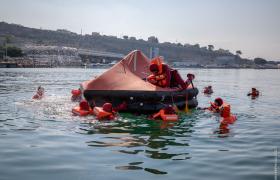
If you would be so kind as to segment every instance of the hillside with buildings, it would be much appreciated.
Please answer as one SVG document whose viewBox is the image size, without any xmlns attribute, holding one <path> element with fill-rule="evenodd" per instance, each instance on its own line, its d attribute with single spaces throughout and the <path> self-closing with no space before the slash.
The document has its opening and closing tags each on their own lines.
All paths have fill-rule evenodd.
<svg viewBox="0 0 280 180">
<path fill-rule="evenodd" d="M 227 50 L 221 49 L 215 50 L 214 45 L 209 45 L 206 47 L 202 47 L 198 44 L 193 45 L 167 42 L 159 42 L 158 38 L 153 36 L 149 37 L 147 40 L 137 39 L 134 37 L 124 36 L 120 38 L 113 36 L 102 35 L 96 32 L 92 32 L 92 34 L 79 34 L 63 29 L 59 29 L 55 31 L 51 30 L 38 29 L 25 27 L 21 25 L 11 24 L 4 22 L 0 22 L 0 45 L 7 46 L 14 46 L 22 49 L 25 59 L 33 60 L 33 63 L 37 62 L 49 66 L 66 66 L 70 65 L 77 66 L 85 64 L 112 64 L 131 51 L 137 49 L 143 51 L 147 56 L 151 57 L 155 55 L 159 55 L 164 57 L 165 61 L 179 67 L 210 67 L 233 68 L 256 67 L 257 64 L 252 60 L 244 59 L 239 56 L 243 53 L 240 50 L 233 54 Z M 1 52 L 0 48 L 0 55 L 2 52 L 2 59 L 5 55 L 5 51 L 3 47 Z M 262 61 L 260 65 L 269 64 L 265 59 L 265 63 Z M 277 63 L 271 62 L 273 66 Z"/>
</svg>

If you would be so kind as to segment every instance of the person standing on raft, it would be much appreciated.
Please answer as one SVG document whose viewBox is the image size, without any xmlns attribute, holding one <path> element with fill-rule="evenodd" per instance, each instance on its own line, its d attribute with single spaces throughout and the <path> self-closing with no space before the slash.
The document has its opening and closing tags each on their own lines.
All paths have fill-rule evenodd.
<svg viewBox="0 0 280 180">
<path fill-rule="evenodd" d="M 193 80 L 195 79 L 195 75 L 190 73 L 188 73 L 187 76 L 187 80 L 185 81 L 186 87 L 190 86 L 191 84 L 192 88 L 194 88 L 193 85 Z"/>
<path fill-rule="evenodd" d="M 164 64 L 162 59 L 159 57 L 157 57 L 153 59 L 152 58 L 149 68 L 152 73 L 151 75 L 147 77 L 147 79 L 150 83 L 163 88 L 169 87 L 170 88 L 180 88 L 181 90 L 186 89 L 186 85 L 179 74 L 178 71 L 171 68 L 166 64 Z"/>
</svg>

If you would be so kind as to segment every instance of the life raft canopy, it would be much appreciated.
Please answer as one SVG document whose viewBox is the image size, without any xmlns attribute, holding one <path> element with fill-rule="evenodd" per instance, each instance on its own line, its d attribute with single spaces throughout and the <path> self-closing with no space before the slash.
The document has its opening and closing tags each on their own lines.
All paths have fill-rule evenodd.
<svg viewBox="0 0 280 180">
<path fill-rule="evenodd" d="M 82 83 L 83 90 L 116 90 L 137 91 L 176 91 L 176 89 L 164 88 L 159 87 L 152 84 L 145 80 L 150 73 L 149 68 L 150 63 L 148 58 L 139 50 L 135 50 L 130 53 L 124 58 L 119 62 L 112 67 L 107 71 L 95 79 L 88 81 Z"/>
</svg>

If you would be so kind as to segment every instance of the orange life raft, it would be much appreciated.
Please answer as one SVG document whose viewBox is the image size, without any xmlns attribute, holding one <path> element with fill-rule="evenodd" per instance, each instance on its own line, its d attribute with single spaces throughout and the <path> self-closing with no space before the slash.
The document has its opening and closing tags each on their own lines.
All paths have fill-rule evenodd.
<svg viewBox="0 0 280 180">
<path fill-rule="evenodd" d="M 156 112 L 165 107 L 166 104 L 174 104 L 181 110 L 185 108 L 186 104 L 186 96 L 188 99 L 187 104 L 188 108 L 195 108 L 198 104 L 197 100 L 195 97 L 198 93 L 198 88 L 189 86 L 185 91 L 178 88 L 164 88 L 154 85 L 147 81 L 147 75 L 151 73 L 149 69 L 150 61 L 141 51 L 133 51 L 111 68 L 96 78 L 82 83 L 81 87 L 83 95 L 87 101 L 92 102 L 94 101 L 96 106 L 101 107 L 104 103 L 109 102 L 115 107 L 124 102 L 126 102 L 126 107 L 124 111 L 131 112 L 152 113 Z"/>
</svg>

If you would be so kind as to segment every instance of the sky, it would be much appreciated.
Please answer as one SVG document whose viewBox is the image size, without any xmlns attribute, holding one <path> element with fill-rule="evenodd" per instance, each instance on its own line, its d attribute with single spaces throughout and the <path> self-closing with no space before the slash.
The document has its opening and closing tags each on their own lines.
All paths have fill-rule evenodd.
<svg viewBox="0 0 280 180">
<path fill-rule="evenodd" d="M 83 34 L 91 34 L 91 32 L 99 32 L 106 35 L 114 35 L 120 37 L 124 35 L 133 36 L 139 39 L 141 38 L 146 40 L 149 36 L 156 36 L 160 42 L 188 43 L 193 44 L 199 43 L 201 46 L 214 45 L 215 49 L 227 49 L 234 53 L 237 49 L 242 51 L 242 57 L 252 59 L 256 57 L 262 57 L 268 60 L 275 60 L 280 61 L 280 0 L 0 0 L 0 21 L 4 21 L 10 23 L 20 24 L 29 27 L 55 30 L 58 29 L 67 29 L 74 32 L 80 33 L 82 28 Z"/>
</svg>

